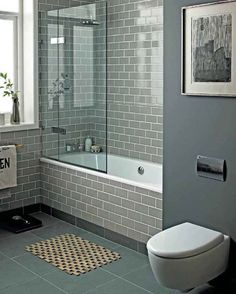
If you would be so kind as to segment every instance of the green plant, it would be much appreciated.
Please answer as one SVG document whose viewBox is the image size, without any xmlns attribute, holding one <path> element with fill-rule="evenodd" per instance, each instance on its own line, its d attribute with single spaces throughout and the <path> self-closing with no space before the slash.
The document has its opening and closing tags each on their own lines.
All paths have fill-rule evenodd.
<svg viewBox="0 0 236 294">
<path fill-rule="evenodd" d="M 18 94 L 19 93 L 18 91 L 14 91 L 14 85 L 12 81 L 8 78 L 8 75 L 9 74 L 0 72 L 0 77 L 3 81 L 3 85 L 0 85 L 0 89 L 3 89 L 3 96 L 7 96 L 12 98 L 13 102 L 15 102 L 15 103 L 19 101 Z"/>
</svg>

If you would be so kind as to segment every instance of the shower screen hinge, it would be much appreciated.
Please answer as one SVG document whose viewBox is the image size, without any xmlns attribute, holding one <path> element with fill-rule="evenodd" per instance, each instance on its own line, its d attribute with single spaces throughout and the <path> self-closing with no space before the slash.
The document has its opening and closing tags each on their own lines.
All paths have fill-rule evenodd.
<svg viewBox="0 0 236 294">
<path fill-rule="evenodd" d="M 61 135 L 66 135 L 66 129 L 57 127 L 52 127 L 52 133 L 63 134 Z"/>
<path fill-rule="evenodd" d="M 65 42 L 65 38 L 63 37 L 58 37 L 54 38 L 51 38 L 50 41 L 51 44 L 64 44 Z"/>
</svg>

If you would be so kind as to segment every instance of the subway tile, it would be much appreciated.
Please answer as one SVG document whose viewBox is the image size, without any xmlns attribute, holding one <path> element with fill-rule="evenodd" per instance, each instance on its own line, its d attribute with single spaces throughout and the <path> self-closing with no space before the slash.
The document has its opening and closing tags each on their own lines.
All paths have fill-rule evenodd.
<svg viewBox="0 0 236 294">
<path fill-rule="evenodd" d="M 139 212 L 140 213 L 148 215 L 149 209 L 149 207 L 145 205 L 137 203 L 135 203 L 135 211 Z"/>
<path fill-rule="evenodd" d="M 160 209 L 155 208 L 151 207 L 149 207 L 149 215 L 160 219 L 162 218 L 162 210 Z"/>
<path fill-rule="evenodd" d="M 14 188 L 8 190 L 8 198 L 4 199 L 4 203 L 0 203 L 0 210 L 6 210 L 10 208 L 20 207 L 25 204 L 31 204 L 35 203 L 35 196 L 39 196 L 39 190 L 35 188 L 37 183 L 40 177 L 39 160 L 39 154 L 36 152 L 29 152 L 29 146 L 32 142 L 28 139 L 31 134 L 27 131 L 20 131 L 18 132 L 1 133 L 0 136 L 1 145 L 7 145 L 13 142 L 20 144 L 24 144 L 24 148 L 18 150 L 17 154 L 18 168 L 17 172 L 18 178 L 18 187 Z M 34 132 L 34 136 L 40 136 L 40 131 L 38 130 Z M 0 191 L 0 195 L 5 192 Z"/>
<path fill-rule="evenodd" d="M 77 224 L 77 218 L 81 218 L 82 216 L 82 210 L 72 207 L 72 216 L 73 214 L 76 218 L 76 226 Z"/>
<path fill-rule="evenodd" d="M 135 230 L 137 230 L 139 232 L 144 233 L 148 233 L 148 227 L 149 229 L 148 225 L 142 224 L 144 223 L 135 222 Z"/>
<path fill-rule="evenodd" d="M 140 203 L 142 202 L 142 195 L 134 192 L 129 192 L 128 195 L 128 200 L 129 200 Z"/>
<path fill-rule="evenodd" d="M 142 203 L 149 206 L 155 206 L 156 202 L 156 199 L 155 198 L 144 195 L 142 195 Z"/>
</svg>

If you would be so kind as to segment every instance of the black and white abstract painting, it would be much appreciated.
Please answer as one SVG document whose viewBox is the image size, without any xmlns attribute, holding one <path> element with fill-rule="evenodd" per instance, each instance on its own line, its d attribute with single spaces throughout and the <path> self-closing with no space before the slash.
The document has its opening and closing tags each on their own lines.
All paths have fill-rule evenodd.
<svg viewBox="0 0 236 294">
<path fill-rule="evenodd" d="M 192 18 L 192 76 L 193 82 L 216 83 L 230 83 L 232 79 L 232 14 L 228 13 L 226 14 L 221 14 L 196 18 Z"/>
</svg>

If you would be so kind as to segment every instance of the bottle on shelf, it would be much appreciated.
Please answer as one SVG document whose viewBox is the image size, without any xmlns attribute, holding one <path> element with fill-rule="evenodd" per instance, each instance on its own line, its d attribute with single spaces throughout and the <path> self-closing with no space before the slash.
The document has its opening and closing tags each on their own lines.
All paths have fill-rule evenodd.
<svg viewBox="0 0 236 294">
<path fill-rule="evenodd" d="M 93 139 L 89 136 L 87 136 L 85 140 L 85 150 L 86 152 L 90 152 L 91 147 L 93 143 L 92 140 Z"/>
</svg>

